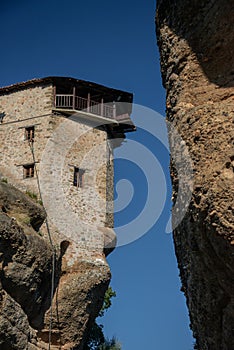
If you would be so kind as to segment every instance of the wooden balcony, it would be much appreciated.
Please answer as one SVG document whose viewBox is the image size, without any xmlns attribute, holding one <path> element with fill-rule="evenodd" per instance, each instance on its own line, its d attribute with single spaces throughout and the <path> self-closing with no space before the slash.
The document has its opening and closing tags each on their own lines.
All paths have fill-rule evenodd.
<svg viewBox="0 0 234 350">
<path fill-rule="evenodd" d="M 131 120 L 129 114 L 128 109 L 124 110 L 119 105 L 114 102 L 110 102 L 110 97 L 108 94 L 108 102 L 104 102 L 104 98 L 101 98 L 102 94 L 99 93 L 99 98 L 98 100 L 94 98 L 92 100 L 90 93 L 87 93 L 87 97 L 77 95 L 75 86 L 72 90 L 73 94 L 66 94 L 62 91 L 60 91 L 64 93 L 57 93 L 56 85 L 54 88 L 54 110 L 60 113 L 63 113 L 69 115 L 74 115 L 75 118 L 80 118 L 87 122 L 102 125 L 108 124 L 111 128 L 113 134 L 119 135 L 119 133 L 123 133 L 132 131 L 136 130 L 135 126 Z"/>
<path fill-rule="evenodd" d="M 54 105 L 55 109 L 77 111 L 81 111 L 85 113 L 94 115 L 99 116 L 113 120 L 116 120 L 116 107 L 114 102 L 112 103 L 105 104 L 103 100 L 99 101 L 95 101 L 90 99 L 90 95 L 88 94 L 87 98 L 81 97 L 76 95 L 75 93 L 71 94 L 58 94 L 54 93 Z"/>
</svg>

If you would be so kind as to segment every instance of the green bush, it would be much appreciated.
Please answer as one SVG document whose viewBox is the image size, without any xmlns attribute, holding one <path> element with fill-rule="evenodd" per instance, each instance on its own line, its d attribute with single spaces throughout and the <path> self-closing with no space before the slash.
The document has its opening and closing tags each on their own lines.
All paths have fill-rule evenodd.
<svg viewBox="0 0 234 350">
<path fill-rule="evenodd" d="M 37 201 L 37 194 L 28 190 L 27 189 L 26 193 L 29 197 Z"/>
<path fill-rule="evenodd" d="M 121 346 L 120 344 L 114 336 L 112 339 L 105 339 L 104 343 L 99 346 L 98 349 L 99 350 L 121 350 Z"/>
<path fill-rule="evenodd" d="M 111 299 L 114 297 L 116 297 L 116 293 L 117 292 L 113 291 L 112 287 L 109 286 L 107 290 L 106 291 L 104 298 L 104 300 L 102 308 L 99 313 L 99 317 L 102 317 L 104 315 L 105 311 L 111 307 L 112 303 Z"/>
<path fill-rule="evenodd" d="M 23 223 L 29 226 L 31 225 L 31 218 L 30 217 L 26 217 L 23 219 Z"/>
<path fill-rule="evenodd" d="M 104 337 L 103 329 L 103 325 L 99 324 L 98 325 L 95 320 L 95 322 L 89 334 L 88 340 L 87 341 L 84 347 L 84 350 L 121 350 L 121 347 L 118 341 L 113 336 L 113 338 L 109 340 L 110 339 Z M 109 287 L 108 288 L 105 294 L 102 308 L 99 313 L 98 317 L 102 317 L 107 309 L 109 309 L 112 304 L 111 298 L 116 297 L 116 292 L 111 289 L 113 288 Z"/>
</svg>

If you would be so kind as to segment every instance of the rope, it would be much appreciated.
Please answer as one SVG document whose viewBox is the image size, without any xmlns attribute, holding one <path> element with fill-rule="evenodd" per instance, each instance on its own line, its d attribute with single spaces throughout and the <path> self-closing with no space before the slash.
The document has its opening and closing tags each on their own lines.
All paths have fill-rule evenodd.
<svg viewBox="0 0 234 350">
<path fill-rule="evenodd" d="M 55 285 L 55 270 L 56 252 L 55 247 L 54 247 L 51 235 L 48 220 L 46 216 L 45 221 L 46 227 L 49 239 L 50 244 L 52 249 L 52 266 L 51 287 L 51 291 L 50 300 L 51 304 L 50 311 L 49 334 L 48 345 L 48 350 L 52 349 L 51 348 L 51 344 L 52 326 L 52 320 L 53 312 L 52 305 L 54 293 Z M 33 140 L 28 140 L 29 146 L 32 154 L 36 177 L 40 200 L 41 200 L 42 206 L 46 213 L 46 209 L 44 206 L 42 198 L 42 194 L 41 191 L 39 178 L 37 169 L 36 164 L 34 149 L 33 144 Z"/>
</svg>

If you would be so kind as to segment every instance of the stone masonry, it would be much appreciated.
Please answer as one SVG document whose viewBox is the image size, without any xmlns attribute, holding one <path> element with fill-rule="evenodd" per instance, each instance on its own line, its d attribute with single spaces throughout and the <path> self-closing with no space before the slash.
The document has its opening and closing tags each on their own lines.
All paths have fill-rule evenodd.
<svg viewBox="0 0 234 350">
<path fill-rule="evenodd" d="M 1 154 L 0 161 L 0 174 L 10 183 L 25 192 L 35 193 L 39 197 L 38 179 L 42 182 L 46 182 L 43 201 L 45 206 L 52 200 L 54 196 L 52 183 L 59 178 L 60 186 L 64 192 L 63 200 L 67 202 L 70 212 L 77 213 L 78 220 L 84 222 L 84 226 L 91 225 L 91 230 L 95 228 L 113 227 L 113 215 L 106 209 L 107 195 L 110 203 L 113 199 L 113 184 L 112 143 L 109 137 L 106 127 L 97 123 L 97 127 L 86 125 L 84 119 L 76 118 L 76 122 L 70 120 L 66 113 L 56 113 L 54 106 L 54 82 L 45 79 L 39 82 L 35 81 L 28 85 L 24 83 L 14 88 L 14 86 L 0 90 L 0 111 L 4 116 L 0 125 L 0 135 L 1 139 L 0 150 Z M 42 180 L 41 175 L 41 165 L 46 147 L 55 131 L 62 124 L 62 139 L 66 133 L 67 140 L 72 138 L 73 142 L 63 150 L 64 162 L 62 169 L 56 169 L 56 159 L 57 153 L 53 154 L 54 170 L 51 165 L 51 159 Z M 103 229 L 95 234 L 81 232 L 81 236 L 75 238 L 76 244 L 79 240 L 79 246 L 83 246 L 86 254 L 89 246 L 92 250 L 103 249 L 104 242 Z M 74 167 L 81 167 L 80 165 L 90 153 L 86 165 L 87 169 L 82 169 L 82 188 L 73 185 L 74 179 Z M 25 137 L 26 129 L 34 127 L 34 143 L 29 142 Z M 35 165 L 33 177 L 24 177 L 24 167 Z M 56 212 L 64 210 L 64 206 L 59 203 L 58 197 L 56 203 Z M 63 225 L 63 231 L 66 231 L 66 217 L 64 223 L 60 223 L 60 229 Z M 65 236 L 66 232 L 59 232 L 60 236 Z M 56 226 L 52 220 L 51 225 Z M 74 128 L 77 135 L 75 138 Z M 59 143 L 60 139 L 54 141 Z M 69 237 L 72 238 L 72 232 Z"/>
<path fill-rule="evenodd" d="M 52 249 L 57 257 L 56 262 L 56 281 L 53 301 L 50 306 L 48 298 L 42 306 L 41 321 L 35 323 L 35 315 L 29 319 L 29 333 L 33 335 L 33 343 L 36 349 L 46 349 L 50 340 L 53 349 L 82 349 L 88 330 L 99 309 L 110 278 L 109 268 L 104 256 L 114 249 L 115 239 L 113 228 L 113 180 L 114 176 L 112 156 L 113 150 L 113 138 L 124 138 L 124 133 L 134 129 L 129 117 L 126 124 L 117 122 L 118 117 L 107 120 L 100 115 L 67 107 L 67 99 L 74 97 L 74 86 L 84 102 L 86 96 L 99 96 L 99 101 L 104 99 L 111 105 L 118 98 L 122 98 L 123 102 L 131 102 L 133 95 L 121 91 L 107 88 L 100 85 L 69 78 L 48 77 L 17 84 L 0 89 L 0 174 L 2 182 L 7 182 L 30 196 L 46 209 L 47 222 L 42 223 L 35 229 L 49 245 L 48 230 L 52 238 Z M 26 233 L 32 235 L 26 224 L 27 214 L 17 214 L 17 209 L 12 215 L 20 219 L 19 223 Z M 55 101 L 57 94 L 71 97 L 63 97 L 64 108 L 58 109 Z M 90 294 L 98 303 L 89 315 L 86 303 L 91 304 Z M 130 114 L 129 110 L 121 113 L 126 118 Z M 8 288 L 5 292 L 15 299 Z M 27 314 L 27 307 L 21 312 Z M 49 289 L 44 292 L 49 297 Z M 102 105 L 101 109 L 108 108 Z M 79 296 L 76 290 L 80 290 Z M 4 309 L 3 314 L 8 312 Z M 52 329 L 50 334 L 51 321 Z M 46 288 L 50 288 L 49 283 Z"/>
</svg>

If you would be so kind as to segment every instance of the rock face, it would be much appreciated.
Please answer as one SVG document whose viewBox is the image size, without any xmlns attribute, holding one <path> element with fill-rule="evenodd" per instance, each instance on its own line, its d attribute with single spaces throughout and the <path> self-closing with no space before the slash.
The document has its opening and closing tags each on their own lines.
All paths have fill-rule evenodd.
<svg viewBox="0 0 234 350">
<path fill-rule="evenodd" d="M 190 156 L 194 165 L 193 193 L 189 208 L 181 224 L 174 229 L 173 235 L 182 284 L 182 289 L 185 294 L 190 315 L 191 325 L 196 342 L 195 348 L 202 350 L 229 350 L 234 349 L 234 232 L 234 68 L 234 9 L 233 2 L 228 0 L 177 0 L 158 0 L 156 20 L 157 37 L 161 58 L 161 67 L 163 83 L 167 91 L 167 120 L 175 126 L 188 147 Z M 178 192 L 178 169 L 174 169 L 172 159 L 172 179 L 175 198 Z M 173 221 L 177 221 L 174 214 Z M 173 142 L 170 138 L 171 148 Z"/>
<path fill-rule="evenodd" d="M 51 338 L 51 349 L 82 349 L 85 340 L 90 326 L 96 317 L 102 305 L 104 295 L 110 279 L 110 272 L 107 264 L 90 261 L 77 261 L 77 264 L 72 266 L 72 271 L 66 263 L 66 254 L 67 242 L 63 242 L 62 246 L 54 251 L 49 242 L 40 236 L 40 227 L 45 219 L 45 213 L 41 206 L 35 203 L 26 195 L 5 183 L 0 182 L 0 320 L 0 348 L 4 350 L 19 349 L 25 350 L 48 349 L 49 337 Z M 55 264 L 55 282 L 52 309 L 51 308 L 51 288 L 53 259 Z M 51 326 L 51 335 L 48 334 Z"/>
</svg>

